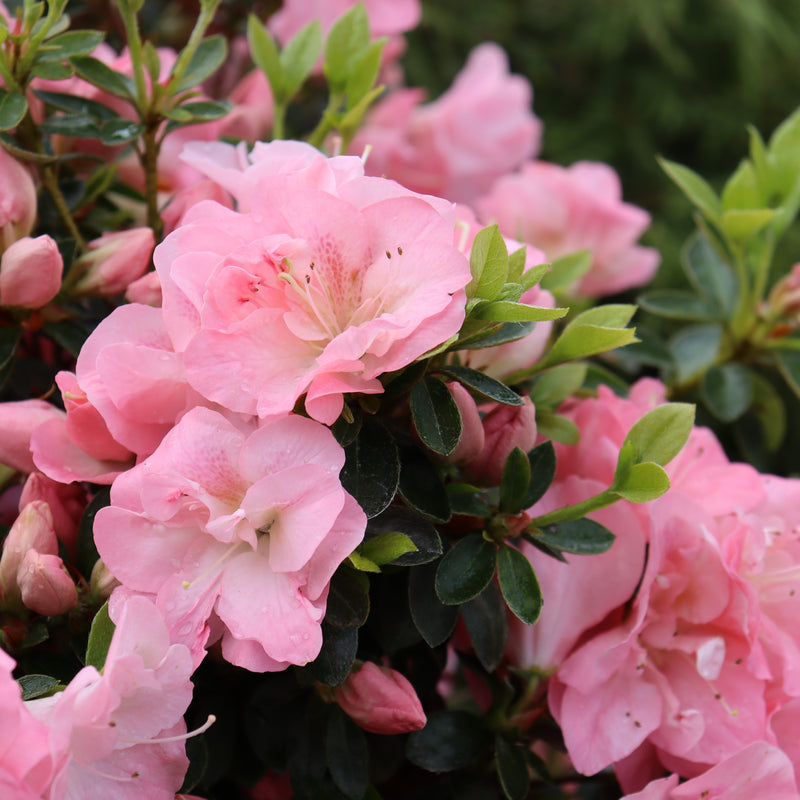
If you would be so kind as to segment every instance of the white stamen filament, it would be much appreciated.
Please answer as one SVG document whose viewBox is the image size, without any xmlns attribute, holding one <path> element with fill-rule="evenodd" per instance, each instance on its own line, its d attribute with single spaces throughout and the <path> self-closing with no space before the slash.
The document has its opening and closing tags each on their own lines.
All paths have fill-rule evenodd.
<svg viewBox="0 0 800 800">
<path fill-rule="evenodd" d="M 195 737 L 207 731 L 216 720 L 215 715 L 210 714 L 204 724 L 198 728 L 185 734 L 168 737 L 147 739 L 133 739 L 118 737 L 118 741 L 130 744 L 160 744 L 187 740 Z"/>
<path fill-rule="evenodd" d="M 229 546 L 209 567 L 191 581 L 182 580 L 182 588 L 189 589 L 197 582 L 206 577 L 233 554 L 235 550 L 248 546 L 243 541 L 236 541 Z"/>
</svg>

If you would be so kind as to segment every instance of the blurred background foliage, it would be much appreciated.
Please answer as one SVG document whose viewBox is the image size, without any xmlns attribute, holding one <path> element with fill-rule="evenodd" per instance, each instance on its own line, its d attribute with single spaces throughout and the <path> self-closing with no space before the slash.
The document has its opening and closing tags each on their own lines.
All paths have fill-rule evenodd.
<svg viewBox="0 0 800 800">
<path fill-rule="evenodd" d="M 747 124 L 753 124 L 765 137 L 800 104 L 800 2 L 789 0 L 616 0 L 496 0 L 489 2 L 464 2 L 460 0 L 423 0 L 423 22 L 410 36 L 405 62 L 408 84 L 426 86 L 432 99 L 446 89 L 478 41 L 498 41 L 508 52 L 512 70 L 529 78 L 534 88 L 534 110 L 545 124 L 541 158 L 566 165 L 582 159 L 601 160 L 613 166 L 621 175 L 625 199 L 650 211 L 654 224 L 643 241 L 660 249 L 665 257 L 656 285 L 682 283 L 677 252 L 693 227 L 689 203 L 658 167 L 656 154 L 691 167 L 718 189 L 747 151 Z M 775 264 L 782 271 L 800 258 L 800 236 L 790 237 Z"/>
</svg>

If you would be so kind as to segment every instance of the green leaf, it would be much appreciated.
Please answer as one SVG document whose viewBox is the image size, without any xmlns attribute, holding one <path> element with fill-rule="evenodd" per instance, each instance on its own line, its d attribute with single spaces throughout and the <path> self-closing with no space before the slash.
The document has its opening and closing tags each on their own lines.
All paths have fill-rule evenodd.
<svg viewBox="0 0 800 800">
<path fill-rule="evenodd" d="M 507 282 L 520 282 L 525 271 L 526 257 L 526 246 L 523 245 L 516 250 L 509 254 Z M 529 277 L 535 279 L 532 285 L 538 282 L 545 273 L 549 267 L 548 265 L 541 265 L 544 269 L 538 275 L 538 265 L 529 270 L 529 273 L 535 273 Z"/>
<path fill-rule="evenodd" d="M 283 90 L 286 100 L 290 99 L 302 85 L 310 73 L 321 53 L 323 44 L 322 29 L 319 21 L 315 19 L 299 30 L 289 41 L 279 56 L 283 79 Z M 266 57 L 269 59 L 275 55 Z"/>
<path fill-rule="evenodd" d="M 17 681 L 22 689 L 22 700 L 25 701 L 52 694 L 54 689 L 59 686 L 60 681 L 56 678 L 47 675 L 39 674 L 28 674 L 21 677 Z"/>
<path fill-rule="evenodd" d="M 736 240 L 743 240 L 753 235 L 764 228 L 775 219 L 779 212 L 773 209 L 755 209 L 751 210 L 733 209 L 723 213 L 721 221 L 721 227 L 730 238 Z"/>
<path fill-rule="evenodd" d="M 524 800 L 528 795 L 530 784 L 530 779 L 523 747 L 510 742 L 501 735 L 497 735 L 495 741 L 495 763 L 503 793 L 508 800 Z"/>
<path fill-rule="evenodd" d="M 58 81 L 67 79 L 71 77 L 75 74 L 74 68 L 68 63 L 63 63 L 55 61 L 36 61 L 31 69 L 31 77 L 37 77 L 46 80 Z"/>
<path fill-rule="evenodd" d="M 676 365 L 677 378 L 680 383 L 687 383 L 701 374 L 717 360 L 722 340 L 722 328 L 719 324 L 691 325 L 679 332 L 669 341 L 668 345 Z"/>
<path fill-rule="evenodd" d="M 687 167 L 664 159 L 658 158 L 660 166 L 687 197 L 707 218 L 713 221 L 718 219 L 721 211 L 721 207 L 719 199 L 707 182 L 699 175 Z"/>
<path fill-rule="evenodd" d="M 685 403 L 668 403 L 656 407 L 647 413 L 632 426 L 623 443 L 623 448 L 627 442 L 632 448 L 634 463 L 651 462 L 664 466 L 681 450 L 688 439 L 694 423 L 694 405 Z"/>
<path fill-rule="evenodd" d="M 532 625 L 538 618 L 541 612 L 542 604 L 542 596 L 538 581 L 527 557 L 514 547 L 506 544 L 500 547 L 497 557 L 497 571 L 500 588 L 504 598 L 510 610 L 525 624 Z"/>
<path fill-rule="evenodd" d="M 398 487 L 400 470 L 397 448 L 393 439 L 386 429 L 375 420 L 365 420 L 355 440 L 345 448 L 346 460 L 340 476 L 343 487 L 355 498 L 368 517 L 374 517 L 386 508 L 392 500 Z"/>
<path fill-rule="evenodd" d="M 592 254 L 590 250 L 579 250 L 556 259 L 552 262 L 550 272 L 542 278 L 541 283 L 542 288 L 552 291 L 568 288 L 587 272 L 591 266 L 592 260 Z"/>
<path fill-rule="evenodd" d="M 345 90 L 347 97 L 347 110 L 355 110 L 364 99 L 370 96 L 379 73 L 384 45 L 387 40 L 383 38 L 372 42 L 362 50 L 359 56 L 355 61 L 346 85 Z"/>
<path fill-rule="evenodd" d="M 322 648 L 316 659 L 307 666 L 309 670 L 315 679 L 329 686 L 339 686 L 349 674 L 356 655 L 358 644 L 358 628 L 354 626 L 343 628 L 334 627 L 322 622 L 323 640 Z"/>
<path fill-rule="evenodd" d="M 280 55 L 277 44 L 268 30 L 255 15 L 250 14 L 247 23 L 247 37 L 251 54 L 255 63 L 266 75 L 276 101 L 284 103 L 288 100 L 286 88 L 288 80 Z"/>
<path fill-rule="evenodd" d="M 153 85 L 158 84 L 161 71 L 161 66 L 160 57 L 155 46 L 149 40 L 144 42 L 142 50 L 142 57 L 146 71 Z"/>
<path fill-rule="evenodd" d="M 567 313 L 569 308 L 558 307 L 554 308 L 541 307 L 503 300 L 479 303 L 473 310 L 472 317 L 477 319 L 491 321 L 509 322 L 546 321 L 563 318 Z"/>
<path fill-rule="evenodd" d="M 570 520 L 544 527 L 540 532 L 532 534 L 531 539 L 539 541 L 556 550 L 582 555 L 592 555 L 606 552 L 612 545 L 615 538 L 614 534 L 602 525 L 589 518 L 583 518 L 575 520 Z"/>
<path fill-rule="evenodd" d="M 493 672 L 502 660 L 506 649 L 508 638 L 508 616 L 504 600 L 496 583 L 492 581 L 480 595 L 459 608 L 476 654 L 483 667 L 489 672 Z"/>
<path fill-rule="evenodd" d="M 662 496 L 670 487 L 670 480 L 664 468 L 653 462 L 644 462 L 631 465 L 624 473 L 619 483 L 615 482 L 612 487 L 613 491 L 629 501 L 637 503 L 648 502 Z"/>
<path fill-rule="evenodd" d="M 608 328 L 623 328 L 628 325 L 636 311 L 636 306 L 631 304 L 603 304 L 582 312 L 569 323 L 568 328 L 586 324 Z"/>
<path fill-rule="evenodd" d="M 712 321 L 720 318 L 720 310 L 702 298 L 689 291 L 673 289 L 658 289 L 646 292 L 638 297 L 637 301 L 643 309 L 658 316 L 678 320 L 701 321 Z"/>
<path fill-rule="evenodd" d="M 761 193 L 753 165 L 745 158 L 731 177 L 726 182 L 721 196 L 722 210 L 727 211 L 733 209 L 748 209 L 759 208 L 762 204 Z"/>
<path fill-rule="evenodd" d="M 551 484 L 555 476 L 556 462 L 555 450 L 551 441 L 545 441 L 535 447 L 528 455 L 530 470 L 530 482 L 525 496 L 522 502 L 522 509 L 531 508 L 544 494 Z"/>
<path fill-rule="evenodd" d="M 527 291 L 537 284 L 548 274 L 550 267 L 550 263 L 544 263 L 530 267 L 519 277 L 514 280 L 521 286 L 523 293 Z M 511 264 L 510 266 L 509 281 L 511 281 Z M 513 254 L 514 256 L 521 251 L 518 250 Z M 510 262 L 512 256 L 509 256 Z"/>
<path fill-rule="evenodd" d="M 466 342 L 470 349 L 478 349 L 495 346 L 520 339 L 527 335 L 534 330 L 535 322 L 512 322 L 503 324 L 498 327 L 492 327 L 493 333 L 488 332 L 481 338 L 475 338 L 471 341 Z"/>
<path fill-rule="evenodd" d="M 141 124 L 122 119 L 112 119 L 104 122 L 101 127 L 100 132 L 100 138 L 103 143 L 110 146 L 125 144 L 136 139 L 143 134 L 145 130 L 145 126 Z"/>
<path fill-rule="evenodd" d="M 72 57 L 70 61 L 79 76 L 93 85 L 111 94 L 131 101 L 135 100 L 136 92 L 135 85 L 131 79 L 119 73 L 94 57 L 81 55 Z"/>
<path fill-rule="evenodd" d="M 359 627 L 366 622 L 370 610 L 369 591 L 369 580 L 363 575 L 345 565 L 341 565 L 332 578 L 330 585 L 326 608 L 325 622 L 334 627 L 341 628 L 354 626 Z"/>
<path fill-rule="evenodd" d="M 570 325 L 564 330 L 542 362 L 542 366 L 549 366 L 565 362 L 577 360 L 609 351 L 636 341 L 635 330 L 626 328 L 620 329 L 586 324 Z"/>
<path fill-rule="evenodd" d="M 432 524 L 411 510 L 400 506 L 391 506 L 379 515 L 369 520 L 367 526 L 367 536 L 378 535 L 391 532 L 399 532 L 405 535 L 416 548 L 395 557 L 391 563 L 402 566 L 413 566 L 427 563 L 436 559 L 442 554 L 442 543 L 438 532 Z"/>
<path fill-rule="evenodd" d="M 784 379 L 789 387 L 796 396 L 800 397 L 800 352 L 788 350 L 784 350 L 777 354 L 777 359 L 778 367 Z"/>
<path fill-rule="evenodd" d="M 46 45 L 42 46 L 37 53 L 36 60 L 41 62 L 54 61 L 62 61 L 72 56 L 88 54 L 94 50 L 105 38 L 105 34 L 99 31 L 87 30 L 73 30 L 61 34 L 47 41 Z"/>
<path fill-rule="evenodd" d="M 0 131 L 9 130 L 16 127 L 23 119 L 28 109 L 27 100 L 23 94 L 12 93 L 0 88 Z"/>
<path fill-rule="evenodd" d="M 467 298 L 477 297 L 492 300 L 497 297 L 507 280 L 509 268 L 507 246 L 496 224 L 484 228 L 477 233 L 473 241 L 470 256 L 470 263 L 472 279 L 466 288 Z"/>
<path fill-rule="evenodd" d="M 582 386 L 586 377 L 587 367 L 584 363 L 569 363 L 550 368 L 539 375 L 531 392 L 531 400 L 537 408 L 541 407 L 554 408 L 558 406 Z"/>
<path fill-rule="evenodd" d="M 368 45 L 370 36 L 368 18 L 363 3 L 358 3 L 337 19 L 330 30 L 326 41 L 323 71 L 333 92 L 344 92 L 353 67 L 353 62 Z"/>
<path fill-rule="evenodd" d="M 110 487 L 103 487 L 95 495 L 84 512 L 79 524 L 77 539 L 77 554 L 76 565 L 83 576 L 90 576 L 93 568 L 99 557 L 94 540 L 93 529 L 95 516 L 100 509 L 110 505 Z"/>
<path fill-rule="evenodd" d="M 487 518 L 493 515 L 494 511 L 492 506 L 485 499 L 480 488 L 462 483 L 448 483 L 446 487 L 453 515 L 473 516 L 481 518 Z"/>
<path fill-rule="evenodd" d="M 722 260 L 709 241 L 701 232 L 696 232 L 687 242 L 682 251 L 681 258 L 683 269 L 692 285 L 722 311 L 725 318 L 729 317 L 736 306 L 739 294 L 738 280 L 730 266 Z"/>
<path fill-rule="evenodd" d="M 47 104 L 58 110 L 79 115 L 87 116 L 97 120 L 104 120 L 118 118 L 116 112 L 101 103 L 75 95 L 40 90 L 36 90 L 34 94 Z"/>
<path fill-rule="evenodd" d="M 729 423 L 740 417 L 750 406 L 753 400 L 753 383 L 751 379 L 751 372 L 746 368 L 738 364 L 731 363 L 720 366 L 712 366 L 706 373 L 703 380 L 702 389 L 703 398 L 710 411 L 720 420 Z"/>
<path fill-rule="evenodd" d="M 429 716 L 426 727 L 409 735 L 406 747 L 406 755 L 411 763 L 429 772 L 437 773 L 448 772 L 462 768 L 473 762 L 480 754 L 486 743 L 487 735 L 483 719 L 463 711 L 436 711 Z"/>
<path fill-rule="evenodd" d="M 62 135 L 77 138 L 100 138 L 101 134 L 100 125 L 96 119 L 79 114 L 71 114 L 67 113 L 49 117 L 39 124 L 39 128 L 46 133 Z"/>
<path fill-rule="evenodd" d="M 460 383 L 483 397 L 505 405 L 516 406 L 521 406 L 525 403 L 523 398 L 500 381 L 491 377 L 480 371 L 457 365 L 449 365 L 441 368 L 442 373 L 451 377 Z"/>
<path fill-rule="evenodd" d="M 548 411 L 541 411 L 537 408 L 536 420 L 539 435 L 568 445 L 575 445 L 579 440 L 580 436 L 580 432 L 575 423 L 565 416 Z"/>
<path fill-rule="evenodd" d="M 415 626 L 428 645 L 433 648 L 447 641 L 454 631 L 458 617 L 458 607 L 442 603 L 435 592 L 435 578 L 439 563 L 431 562 L 411 569 L 409 573 L 408 594 L 409 608 Z"/>
<path fill-rule="evenodd" d="M 416 551 L 417 547 L 408 536 L 398 531 L 387 531 L 365 541 L 359 548 L 360 555 L 380 566 L 390 563 L 401 556 Z"/>
<path fill-rule="evenodd" d="M 486 540 L 479 534 L 470 534 L 457 542 L 455 546 L 447 552 L 438 567 L 436 578 L 436 592 L 442 602 L 449 605 L 459 605 L 467 602 L 482 593 L 491 580 L 495 570 L 497 546 Z"/>
<path fill-rule="evenodd" d="M 421 450 L 413 446 L 402 447 L 400 475 L 398 489 L 401 496 L 406 503 L 425 517 L 437 522 L 447 522 L 451 515 L 447 493 L 438 471 Z"/>
<path fill-rule="evenodd" d="M 172 111 L 181 111 L 188 114 L 188 121 L 195 122 L 199 122 L 212 121 L 223 117 L 230 112 L 232 105 L 226 101 L 195 101 L 184 103 Z"/>
<path fill-rule="evenodd" d="M 427 376 L 413 388 L 410 395 L 410 405 L 414 427 L 423 443 L 432 450 L 442 455 L 449 455 L 456 447 L 461 436 L 462 424 L 460 413 L 453 397 L 443 381 L 431 376 Z"/>
<path fill-rule="evenodd" d="M 102 671 L 115 629 L 115 624 L 110 620 L 107 601 L 99 610 L 92 621 L 87 646 L 85 661 L 86 665 L 95 667 L 98 671 Z"/>
<path fill-rule="evenodd" d="M 501 512 L 516 514 L 523 510 L 526 506 L 524 504 L 531 479 L 531 467 L 526 453 L 520 447 L 514 447 L 505 462 L 501 479 L 499 508 Z"/>
<path fill-rule="evenodd" d="M 361 555 L 358 551 L 353 551 L 348 557 L 349 564 L 358 571 L 370 573 L 380 573 L 381 571 L 379 566 L 371 560 Z"/>
<path fill-rule="evenodd" d="M 771 382 L 754 372 L 750 375 L 753 386 L 753 402 L 750 410 L 755 416 L 761 427 L 763 443 L 768 452 L 775 452 L 783 443 L 786 431 L 786 406 Z"/>
<path fill-rule="evenodd" d="M 339 707 L 334 705 L 329 715 L 326 733 L 326 763 L 336 786 L 349 798 L 360 800 L 365 793 L 369 779 L 369 756 L 366 738 L 363 732 Z"/>
<path fill-rule="evenodd" d="M 168 84 L 171 96 L 175 96 L 186 90 L 195 88 L 218 69 L 224 62 L 227 56 L 227 44 L 225 39 L 222 35 L 218 34 L 202 40 L 193 54 L 177 82 Z"/>
</svg>

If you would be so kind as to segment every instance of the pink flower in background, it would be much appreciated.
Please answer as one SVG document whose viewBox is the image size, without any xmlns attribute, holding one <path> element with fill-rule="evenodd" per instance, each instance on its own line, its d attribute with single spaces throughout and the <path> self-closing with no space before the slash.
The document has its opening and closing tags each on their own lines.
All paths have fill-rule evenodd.
<svg viewBox="0 0 800 800">
<path fill-rule="evenodd" d="M 444 197 L 457 202 L 470 203 L 489 190 L 494 180 L 516 168 L 538 153 L 542 126 L 531 110 L 532 90 L 525 78 L 509 74 L 507 56 L 497 44 L 484 43 L 473 50 L 464 68 L 456 77 L 450 89 L 434 102 L 422 106 L 423 91 L 415 89 L 399 89 L 377 104 L 354 139 L 349 151 L 358 154 L 371 147 L 366 166 L 370 174 L 391 178 L 416 191 Z"/>
<path fill-rule="evenodd" d="M 533 161 L 523 165 L 517 173 L 500 177 L 488 193 L 475 202 L 479 215 L 485 223 L 497 222 L 504 234 L 538 247 L 552 260 L 583 249 L 591 250 L 592 262 L 589 270 L 571 289 L 577 296 L 595 297 L 612 294 L 647 283 L 655 274 L 660 258 L 656 249 L 637 246 L 636 242 L 649 225 L 651 217 L 644 210 L 623 202 L 620 181 L 615 171 L 603 163 L 579 162 L 567 168 L 541 161 Z"/>
<path fill-rule="evenodd" d="M 14 242 L 5 249 L 0 257 L 0 304 L 31 309 L 41 308 L 56 296 L 60 290 L 63 268 L 63 260 L 55 241 L 47 234 L 35 238 L 25 237 Z"/>
<path fill-rule="evenodd" d="M 35 185 L 29 171 L 2 148 L 0 148 L 0 254 L 14 242 L 30 234 L 36 218 L 37 208 L 37 198 Z"/>
<path fill-rule="evenodd" d="M 246 213 L 232 211 L 208 200 L 190 208 L 181 226 L 156 249 L 155 259 L 164 292 L 164 319 L 176 350 L 182 351 L 188 381 L 208 399 L 234 411 L 265 416 L 290 411 L 304 394 L 307 413 L 319 421 L 332 424 L 341 412 L 345 392 L 382 393 L 381 374 L 401 369 L 458 332 L 464 317 L 464 287 L 470 279 L 469 262 L 453 244 L 453 209 L 443 201 L 420 197 L 390 181 L 362 177 L 360 161 L 349 157 L 326 160 L 302 143 L 278 142 L 255 149 L 248 165 L 244 151 L 222 146 L 193 150 L 210 160 L 222 155 L 229 159 L 209 166 L 209 174 L 227 187 L 239 183 L 238 196 Z"/>
<path fill-rule="evenodd" d="M 65 413 L 44 400 L 31 399 L 0 403 L 0 462 L 18 471 L 28 473 L 33 472 L 35 468 L 31 451 L 31 438 L 33 433 L 39 426 L 48 421 L 62 422 Z"/>
<path fill-rule="evenodd" d="M 113 616 L 116 626 L 102 674 L 91 666 L 85 667 L 70 682 L 65 691 L 49 697 L 27 701 L 26 706 L 33 716 L 47 725 L 54 769 L 49 798 L 107 797 L 117 800 L 172 800 L 182 783 L 188 764 L 185 752 L 185 726 L 182 717 L 192 697 L 192 659 L 187 647 L 171 642 L 164 622 L 151 602 L 142 597 L 133 597 Z"/>
<path fill-rule="evenodd" d="M 255 671 L 276 670 L 314 660 L 321 646 L 321 622 L 325 612 L 328 584 L 339 563 L 362 541 L 366 520 L 358 504 L 343 489 L 338 477 L 345 454 L 326 428 L 306 418 L 292 416 L 270 419 L 261 426 L 234 424 L 210 409 L 194 408 L 167 435 L 156 452 L 113 482 L 110 507 L 99 511 L 95 524 L 95 539 L 102 558 L 127 591 L 115 593 L 111 602 L 124 602 L 132 591 L 153 596 L 174 637 L 191 647 L 196 664 L 203 658 L 205 645 L 221 635 L 223 655 L 233 663 Z"/>
<path fill-rule="evenodd" d="M 414 688 L 407 678 L 395 670 L 365 661 L 362 666 L 351 673 L 343 683 L 334 689 L 336 700 L 344 711 L 361 727 L 369 732 L 387 735 L 405 733 L 422 729 L 428 721 Z"/>
</svg>

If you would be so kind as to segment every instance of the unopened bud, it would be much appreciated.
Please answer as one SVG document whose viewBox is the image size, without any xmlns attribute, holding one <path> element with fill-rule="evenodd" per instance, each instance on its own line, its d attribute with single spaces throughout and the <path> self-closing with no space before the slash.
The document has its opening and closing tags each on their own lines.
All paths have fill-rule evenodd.
<svg viewBox="0 0 800 800">
<path fill-rule="evenodd" d="M 88 243 L 87 252 L 76 261 L 72 268 L 78 279 L 71 287 L 71 293 L 78 295 L 96 295 L 110 297 L 124 292 L 131 283 L 143 275 L 149 265 L 155 242 L 152 230 L 148 226 L 119 232 L 108 233 Z"/>
<path fill-rule="evenodd" d="M 78 603 L 78 595 L 76 586 L 64 568 L 61 558 L 56 555 L 42 554 L 34 550 L 28 550 L 17 572 L 17 581 L 20 590 L 22 602 L 29 609 L 44 616 L 56 616 L 67 612 Z"/>
<path fill-rule="evenodd" d="M 47 234 L 35 238 L 27 237 L 19 239 L 7 247 L 0 258 L 0 305 L 32 309 L 41 308 L 56 296 L 60 290 L 63 271 L 63 260 L 55 241 Z"/>
<path fill-rule="evenodd" d="M 36 218 L 37 199 L 35 186 L 32 177 L 26 168 L 0 146 L 0 252 L 9 247 L 13 242 L 30 234 Z"/>
</svg>

